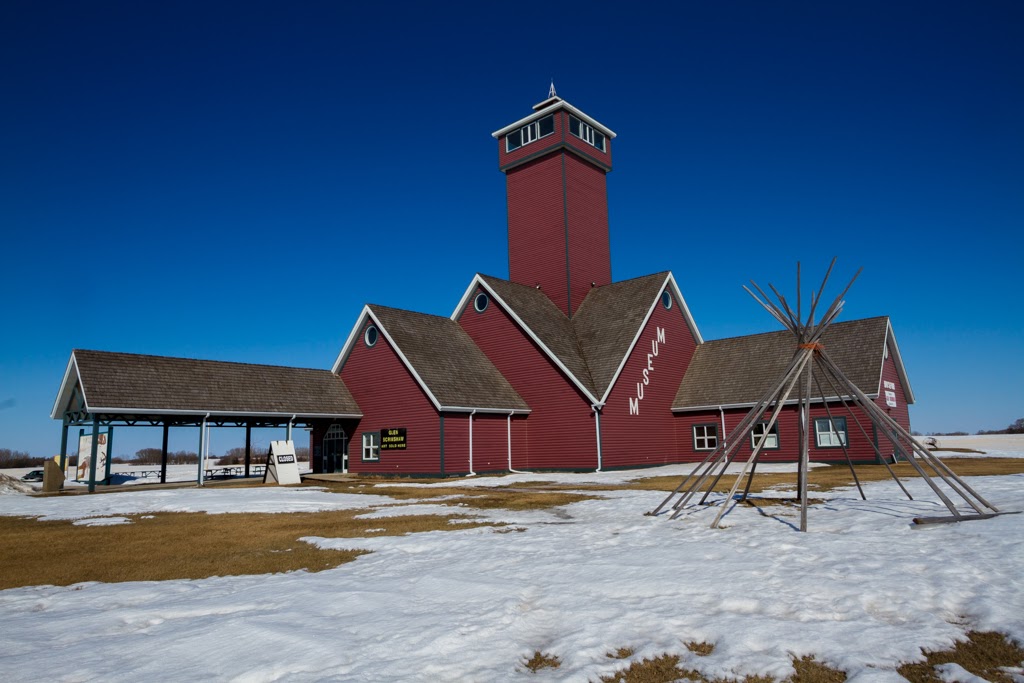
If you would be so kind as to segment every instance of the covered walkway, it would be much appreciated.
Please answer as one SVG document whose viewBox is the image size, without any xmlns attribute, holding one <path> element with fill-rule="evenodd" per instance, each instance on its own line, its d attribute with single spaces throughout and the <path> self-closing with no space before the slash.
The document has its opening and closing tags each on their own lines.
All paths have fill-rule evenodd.
<svg viewBox="0 0 1024 683">
<path fill-rule="evenodd" d="M 89 492 L 95 491 L 97 481 L 109 481 L 114 427 L 163 427 L 160 483 L 166 483 L 169 429 L 176 427 L 200 428 L 197 483 L 203 486 L 205 477 L 204 451 L 209 427 L 237 427 L 246 429 L 244 476 L 250 475 L 252 428 L 284 428 L 290 441 L 294 427 L 311 428 L 316 424 L 354 425 L 362 415 L 356 402 L 340 378 L 327 370 L 261 365 L 75 349 L 72 353 L 50 416 L 62 421 L 60 466 L 66 472 L 69 428 L 79 427 L 91 434 Z M 105 438 L 108 456 L 104 473 L 96 472 L 100 439 Z"/>
</svg>

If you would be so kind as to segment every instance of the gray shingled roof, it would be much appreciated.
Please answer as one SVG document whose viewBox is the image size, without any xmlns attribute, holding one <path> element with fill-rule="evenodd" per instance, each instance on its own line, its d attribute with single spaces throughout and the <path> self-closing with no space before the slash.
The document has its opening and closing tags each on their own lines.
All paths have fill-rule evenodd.
<svg viewBox="0 0 1024 683">
<path fill-rule="evenodd" d="M 484 275 L 479 276 L 493 290 L 582 385 L 593 394 L 598 394 L 582 350 L 577 340 L 572 321 L 539 289 Z"/>
<path fill-rule="evenodd" d="M 662 272 L 592 288 L 572 318 L 572 324 L 579 345 L 582 349 L 598 397 L 602 396 L 609 386 L 651 308 L 657 300 L 669 272 Z"/>
<path fill-rule="evenodd" d="M 73 355 L 90 410 L 109 409 L 113 412 L 154 413 L 173 411 L 241 415 L 274 414 L 305 416 L 359 416 L 361 412 L 355 400 L 340 378 L 326 370 L 274 366 L 76 349 Z"/>
<path fill-rule="evenodd" d="M 598 399 L 605 393 L 636 335 L 665 283 L 668 273 L 663 272 L 592 288 L 570 320 L 541 290 L 485 275 L 480 276 L 572 374 Z"/>
<path fill-rule="evenodd" d="M 754 404 L 780 378 L 796 350 L 793 333 L 787 331 L 775 332 L 710 341 L 698 346 L 682 381 L 673 404 L 674 411 L 706 407 Z M 870 395 L 878 394 L 888 323 L 887 316 L 831 324 L 821 339 L 827 353 L 859 389 Z M 829 396 L 834 394 L 825 379 L 821 379 L 821 386 Z"/>
<path fill-rule="evenodd" d="M 458 323 L 448 318 L 370 304 L 370 310 L 442 407 L 452 407 L 503 410 L 530 410 L 527 404 Z"/>
</svg>

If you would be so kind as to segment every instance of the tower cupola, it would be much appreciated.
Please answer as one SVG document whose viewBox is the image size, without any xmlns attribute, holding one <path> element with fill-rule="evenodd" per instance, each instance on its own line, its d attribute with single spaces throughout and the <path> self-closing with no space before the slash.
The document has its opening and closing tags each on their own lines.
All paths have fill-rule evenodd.
<svg viewBox="0 0 1024 683">
<path fill-rule="evenodd" d="M 521 284 L 539 287 L 568 317 L 572 316 L 593 285 L 611 284 L 611 276 L 606 177 L 611 168 L 611 142 L 615 133 L 558 96 L 552 86 L 548 98 L 533 107 L 533 113 L 493 133 L 498 142 L 499 168 L 506 175 L 509 258 L 509 280 Z"/>
</svg>

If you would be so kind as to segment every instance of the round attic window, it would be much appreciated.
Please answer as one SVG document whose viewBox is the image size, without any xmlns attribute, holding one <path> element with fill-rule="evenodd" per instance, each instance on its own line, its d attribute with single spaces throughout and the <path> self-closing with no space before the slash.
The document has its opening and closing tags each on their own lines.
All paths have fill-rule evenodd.
<svg viewBox="0 0 1024 683">
<path fill-rule="evenodd" d="M 377 328 L 372 325 L 367 327 L 364 334 L 364 341 L 367 347 L 373 347 L 377 343 L 379 334 Z"/>
<path fill-rule="evenodd" d="M 671 295 L 667 290 L 662 293 L 661 298 L 662 305 L 667 309 L 671 309 L 673 304 L 673 300 Z"/>
<path fill-rule="evenodd" d="M 474 308 L 476 312 L 481 313 L 485 311 L 489 303 L 489 299 L 486 293 L 481 292 L 477 294 L 474 300 Z"/>
</svg>

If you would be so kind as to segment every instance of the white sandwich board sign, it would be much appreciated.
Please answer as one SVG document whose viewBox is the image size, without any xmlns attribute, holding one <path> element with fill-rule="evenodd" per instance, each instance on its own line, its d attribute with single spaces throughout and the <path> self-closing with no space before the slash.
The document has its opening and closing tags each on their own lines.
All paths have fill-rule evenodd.
<svg viewBox="0 0 1024 683">
<path fill-rule="evenodd" d="M 301 483 L 293 440 L 285 441 L 271 441 L 269 454 L 264 476 L 264 483 L 269 481 L 284 485 L 297 484 Z"/>
</svg>

